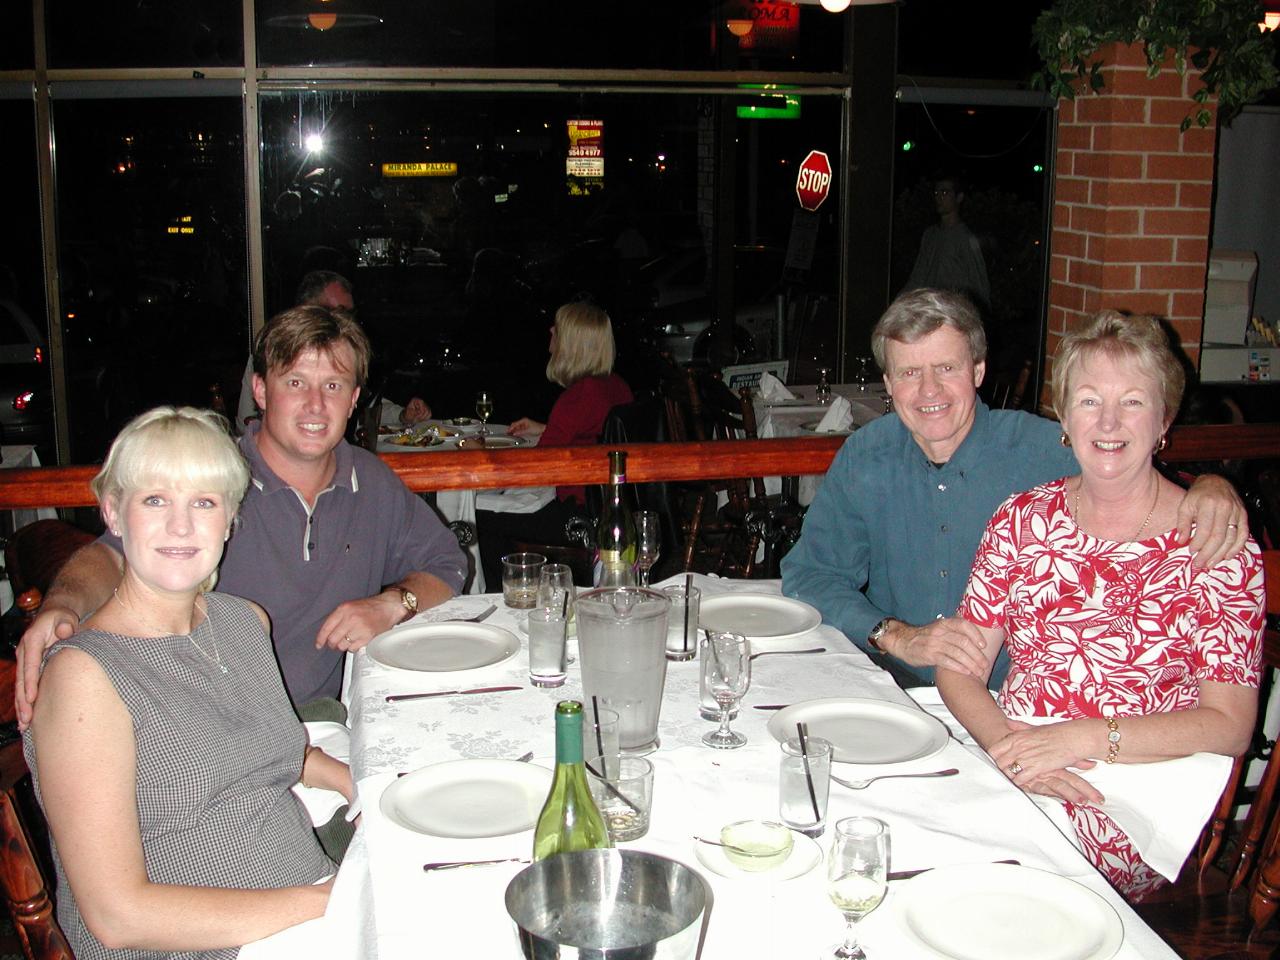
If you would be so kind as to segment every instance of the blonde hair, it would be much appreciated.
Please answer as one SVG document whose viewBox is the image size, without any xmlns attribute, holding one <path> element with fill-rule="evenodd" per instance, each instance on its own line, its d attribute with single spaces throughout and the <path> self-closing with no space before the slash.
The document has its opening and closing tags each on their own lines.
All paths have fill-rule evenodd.
<svg viewBox="0 0 1280 960">
<path fill-rule="evenodd" d="M 102 468 L 91 482 L 91 488 L 100 505 L 111 499 L 119 507 L 124 494 L 151 486 L 213 492 L 223 495 L 229 525 L 236 513 L 250 479 L 248 466 L 230 436 L 227 419 L 210 410 L 187 407 L 160 406 L 137 416 L 122 429 L 113 442 Z M 217 569 L 198 588 L 203 592 L 211 589 L 217 578 Z"/>
<path fill-rule="evenodd" d="M 603 309 L 591 303 L 577 302 L 561 306 L 555 314 L 556 339 L 555 350 L 546 368 L 547 379 L 565 388 L 588 376 L 605 376 L 612 372 L 616 349 L 610 319 Z"/>
<path fill-rule="evenodd" d="M 1152 379 L 1159 386 L 1163 405 L 1163 420 L 1166 428 L 1173 421 L 1181 401 L 1187 375 L 1173 352 L 1168 337 L 1156 317 L 1145 315 L 1128 315 L 1109 309 L 1098 313 L 1081 329 L 1065 335 L 1054 356 L 1052 399 L 1055 412 L 1061 422 L 1067 411 L 1071 375 L 1079 364 L 1090 357 L 1100 355 L 1132 361 L 1142 373 Z"/>
<path fill-rule="evenodd" d="M 265 379 L 271 371 L 288 369 L 301 354 L 309 350 L 326 353 L 333 357 L 335 349 L 343 342 L 350 346 L 353 356 L 352 376 L 357 387 L 365 385 L 372 353 L 372 348 L 366 334 L 349 311 L 312 304 L 304 304 L 284 310 L 270 319 L 259 334 L 253 353 L 254 372 Z"/>
</svg>

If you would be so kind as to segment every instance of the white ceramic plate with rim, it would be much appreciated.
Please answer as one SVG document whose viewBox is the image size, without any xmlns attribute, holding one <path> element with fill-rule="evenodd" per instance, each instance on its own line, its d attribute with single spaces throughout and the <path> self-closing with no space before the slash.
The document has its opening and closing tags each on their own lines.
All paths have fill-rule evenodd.
<svg viewBox="0 0 1280 960">
<path fill-rule="evenodd" d="M 397 779 L 382 793 L 379 808 L 388 819 L 407 830 L 431 836 L 464 839 L 503 836 L 532 829 L 551 786 L 552 772 L 544 767 L 512 760 L 484 759 L 463 759 L 430 765 Z"/>
<path fill-rule="evenodd" d="M 515 655 L 520 649 L 519 639 L 507 629 L 482 623 L 440 622 L 436 623 L 413 623 L 395 628 L 374 638 L 366 648 L 369 656 L 383 666 L 418 672 L 451 672 L 488 666 L 499 663 Z"/>
<path fill-rule="evenodd" d="M 478 435 L 464 436 L 458 441 L 457 447 L 464 450 L 479 449 L 500 449 L 518 447 L 526 445 L 526 439 L 519 437 L 500 435 L 496 436 L 492 435 L 484 437 Z"/>
<path fill-rule="evenodd" d="M 794 639 L 821 625 L 821 614 L 812 606 L 801 601 L 777 595 L 744 593 L 735 592 L 706 597 L 700 602 L 699 625 L 702 629 L 739 634 L 754 640 L 758 639 L 774 641 Z"/>
<path fill-rule="evenodd" d="M 825 698 L 796 703 L 777 712 L 769 720 L 767 729 L 778 742 L 796 736 L 796 723 L 805 722 L 807 735 L 822 738 L 832 742 L 835 761 L 862 764 L 888 764 L 909 762 L 933 756 L 945 748 L 949 740 L 947 728 L 938 720 L 917 707 L 879 700 L 858 698 Z"/>
<path fill-rule="evenodd" d="M 894 891 L 893 910 L 900 932 L 927 956 L 947 960 L 1109 960 L 1123 943 L 1123 927 L 1117 912 L 1098 894 L 1079 883 L 1051 873 L 1015 865 L 995 863 L 937 868 L 913 878 Z"/>
<path fill-rule="evenodd" d="M 761 879 L 780 881 L 790 880 L 807 874 L 822 861 L 822 849 L 816 841 L 793 830 L 794 842 L 790 856 L 775 868 L 765 871 L 752 871 L 744 870 L 735 865 L 726 857 L 722 848 L 694 841 L 696 856 L 703 865 L 718 875 L 730 879 L 751 881 Z"/>
</svg>

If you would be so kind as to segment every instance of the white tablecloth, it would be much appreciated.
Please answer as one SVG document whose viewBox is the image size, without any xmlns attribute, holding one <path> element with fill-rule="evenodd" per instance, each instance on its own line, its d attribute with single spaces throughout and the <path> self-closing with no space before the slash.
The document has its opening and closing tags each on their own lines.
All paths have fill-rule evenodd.
<svg viewBox="0 0 1280 960">
<path fill-rule="evenodd" d="M 501 896 L 518 863 L 425 874 L 420 865 L 435 860 L 529 856 L 532 833 L 479 840 L 449 840 L 412 834 L 385 819 L 378 808 L 379 796 L 399 771 L 463 757 L 513 758 L 533 749 L 536 764 L 553 765 L 553 707 L 558 700 L 581 694 L 576 667 L 562 688 L 543 690 L 527 686 L 527 652 L 490 668 L 439 677 L 388 670 L 361 653 L 355 657 L 351 690 L 352 764 L 365 814 L 355 848 L 342 867 L 326 919 L 244 949 L 245 959 L 354 955 L 394 960 L 432 956 L 512 958 L 518 955 Z M 717 834 L 720 825 L 736 818 L 776 816 L 778 747 L 765 728 L 770 715 L 750 706 L 832 696 L 875 698 L 908 705 L 913 702 L 836 630 L 824 625 L 785 645 L 828 648 L 825 655 L 763 658 L 754 663 L 752 686 L 735 726 L 750 739 L 740 751 L 713 751 L 699 742 L 711 725 L 697 718 L 698 662 L 669 663 L 660 727 L 662 748 L 651 757 L 656 767 L 652 826 L 646 838 L 624 845 L 679 859 L 705 876 L 715 896 L 701 960 L 808 957 L 839 937 L 843 922 L 826 897 L 822 865 L 797 880 L 724 879 L 700 865 L 690 836 Z M 1176 956 L 1134 913 L 1038 808 L 977 753 L 951 740 L 940 755 L 901 767 L 906 771 L 959 767 L 961 775 L 946 779 L 884 782 L 855 793 L 833 784 L 828 821 L 855 814 L 881 817 L 892 826 L 892 870 L 1017 858 L 1022 864 L 1073 878 L 1103 896 L 1121 915 L 1125 937 L 1118 960 Z M 921 956 L 897 931 L 893 889 L 883 906 L 860 925 L 863 942 L 872 960 Z M 526 684 L 519 692 L 435 699 L 388 705 L 387 693 L 508 684 Z M 778 592 L 778 582 L 727 581 L 697 576 L 705 596 L 729 591 Z M 467 597 L 430 612 L 431 616 L 468 615 L 481 609 L 482 599 Z M 502 607 L 486 622 L 506 627 L 523 640 L 515 613 Z M 840 774 L 859 778 L 877 769 L 840 764 Z M 830 826 L 820 845 L 830 846 Z"/>
<path fill-rule="evenodd" d="M 805 436 L 814 436 L 813 425 L 823 417 L 829 407 L 815 401 L 815 385 L 797 385 L 789 388 L 797 400 L 774 404 L 758 399 L 754 403 L 759 436 L 763 438 Z M 854 428 L 865 425 L 885 413 L 886 392 L 882 384 L 877 382 L 860 391 L 858 384 L 839 384 L 831 386 L 834 393 L 850 401 Z M 798 497 L 799 503 L 804 506 L 810 505 L 822 481 L 823 476 L 801 476 Z M 766 478 L 766 492 L 775 493 L 780 490 L 780 478 Z"/>
</svg>

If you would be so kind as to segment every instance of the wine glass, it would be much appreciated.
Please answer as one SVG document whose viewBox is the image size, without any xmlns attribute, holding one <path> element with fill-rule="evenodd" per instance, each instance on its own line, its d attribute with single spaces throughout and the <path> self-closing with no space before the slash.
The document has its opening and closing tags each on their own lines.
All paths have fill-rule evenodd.
<svg viewBox="0 0 1280 960">
<path fill-rule="evenodd" d="M 871 358 L 863 356 L 855 357 L 857 368 L 855 375 L 855 381 L 858 386 L 858 390 L 861 394 L 867 392 L 870 377 L 869 366 Z"/>
<path fill-rule="evenodd" d="M 830 368 L 820 368 L 818 372 L 818 381 L 815 390 L 815 396 L 818 402 L 824 404 L 828 402 L 832 391 L 829 380 L 831 371 Z"/>
<path fill-rule="evenodd" d="M 749 690 L 751 671 L 749 640 L 739 635 L 709 631 L 701 642 L 701 676 L 704 689 L 711 694 L 720 710 L 720 725 L 717 730 L 702 736 L 702 743 L 717 749 L 736 749 L 747 743 L 747 738 L 740 733 L 729 731 L 733 706 Z"/>
<path fill-rule="evenodd" d="M 475 409 L 476 414 L 481 423 L 479 434 L 482 438 L 489 434 L 486 425 L 493 412 L 493 403 L 491 398 L 487 392 L 482 391 L 477 395 Z"/>
<path fill-rule="evenodd" d="M 882 901 L 886 893 L 889 828 L 882 820 L 866 817 L 851 817 L 837 821 L 828 862 L 828 892 L 831 900 L 844 916 L 846 927 L 843 941 L 833 946 L 829 956 L 838 960 L 864 960 L 865 954 L 857 942 L 856 923 L 875 909 Z"/>
<path fill-rule="evenodd" d="M 661 536 L 658 513 L 651 511 L 639 511 L 634 515 L 637 534 L 637 565 L 640 576 L 640 586 L 647 588 L 650 584 L 650 570 L 655 564 L 660 556 Z"/>
</svg>

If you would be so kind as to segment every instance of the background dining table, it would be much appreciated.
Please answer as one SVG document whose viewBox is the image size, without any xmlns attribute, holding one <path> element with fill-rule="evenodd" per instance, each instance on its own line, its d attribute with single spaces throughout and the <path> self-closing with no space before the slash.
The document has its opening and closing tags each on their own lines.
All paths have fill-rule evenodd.
<svg viewBox="0 0 1280 960">
<path fill-rule="evenodd" d="M 389 668 L 362 651 L 351 658 L 346 697 L 350 711 L 350 759 L 364 816 L 336 880 L 327 916 L 243 948 L 242 960 L 329 956 L 400 960 L 428 955 L 495 958 L 519 956 L 514 931 L 503 904 L 503 890 L 522 864 L 508 863 L 424 873 L 425 862 L 529 856 L 533 831 L 469 840 L 424 835 L 399 826 L 379 808 L 383 794 L 402 772 L 460 759 L 514 759 L 531 749 L 535 765 L 554 766 L 553 710 L 557 700 L 582 696 L 578 666 L 571 666 L 565 686 L 544 690 L 528 685 L 527 640 L 519 624 L 526 614 L 503 607 L 499 597 L 460 597 L 420 615 L 421 622 L 476 615 L 492 600 L 500 606 L 484 623 L 510 631 L 522 645 L 512 658 L 480 669 L 432 674 Z M 915 711 L 919 706 L 837 630 L 824 624 L 790 637 L 758 641 L 756 651 L 823 647 L 825 654 L 760 657 L 734 727 L 748 736 L 745 748 L 715 751 L 699 740 L 712 726 L 698 716 L 698 661 L 669 663 L 660 721 L 651 827 L 645 837 L 621 846 L 674 858 L 700 871 L 713 896 L 700 955 L 702 960 L 813 957 L 840 937 L 843 921 L 827 898 L 824 856 L 804 875 L 784 880 L 773 874 L 722 876 L 705 866 L 693 836 L 718 837 L 720 825 L 744 818 L 776 819 L 780 747 L 765 725 L 773 714 L 753 707 L 828 697 L 862 698 Z M 878 816 L 891 826 L 891 871 L 1007 860 L 1081 883 L 1113 908 L 1124 929 L 1116 960 L 1161 960 L 1177 956 L 1110 887 L 1040 807 L 1008 781 L 980 751 L 951 737 L 935 756 L 884 766 L 835 764 L 837 775 L 856 779 L 882 772 L 919 772 L 955 767 L 960 774 L 942 779 L 887 780 L 857 792 L 832 784 L 826 833 L 817 841 L 825 857 L 835 820 L 851 815 Z M 885 902 L 858 927 L 871 960 L 937 956 L 913 941 L 902 921 L 903 882 L 893 882 Z M 779 581 L 734 581 L 696 575 L 705 599 L 737 592 L 779 597 Z M 506 685 L 519 685 L 519 691 L 386 703 L 389 694 Z"/>
<path fill-rule="evenodd" d="M 554 488 L 530 488 L 520 491 L 456 489 L 435 491 L 436 507 L 445 522 L 464 521 L 475 525 L 477 508 L 505 512 L 529 512 L 554 497 Z M 376 453 L 427 453 L 458 451 L 460 441 L 479 436 L 480 422 L 468 417 L 470 423 L 459 427 L 449 420 L 430 419 L 403 431 L 379 435 Z M 484 594 L 487 588 L 479 553 L 478 537 L 466 548 L 472 558 L 473 576 L 467 588 L 467 594 Z M 397 443 L 395 438 L 412 434 L 421 435 L 430 428 L 442 428 L 453 435 L 442 438 L 441 442 L 428 445 Z M 508 424 L 489 423 L 487 427 L 489 436 L 504 444 L 517 438 L 507 438 Z M 530 446 L 535 442 L 520 439 L 517 446 Z"/>
</svg>

